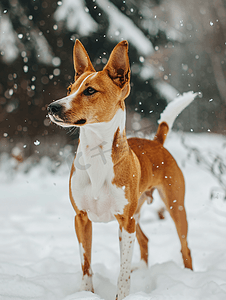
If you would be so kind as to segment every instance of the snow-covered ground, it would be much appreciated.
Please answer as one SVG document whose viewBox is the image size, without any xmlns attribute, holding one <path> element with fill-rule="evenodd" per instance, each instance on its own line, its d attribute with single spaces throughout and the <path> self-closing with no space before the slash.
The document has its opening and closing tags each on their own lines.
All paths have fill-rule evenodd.
<svg viewBox="0 0 226 300">
<path fill-rule="evenodd" d="M 12 161 L 1 161 L 0 168 L 0 275 L 0 300 L 65 300 L 82 299 L 91 300 L 98 299 L 113 300 L 116 292 L 116 285 L 119 268 L 118 226 L 116 222 L 106 224 L 96 223 L 93 227 L 93 239 L 92 266 L 94 274 L 94 282 L 95 294 L 88 292 L 79 292 L 81 273 L 78 244 L 74 231 L 74 213 L 68 198 L 68 186 L 69 168 L 67 163 L 60 166 L 54 175 L 47 171 L 48 159 L 44 159 L 26 174 L 21 171 L 22 166 L 14 173 L 8 174 L 8 166 Z M 187 152 L 180 142 L 179 135 L 172 132 L 166 142 L 166 147 L 174 156 L 181 167 L 185 176 L 186 186 L 186 204 L 189 227 L 188 239 L 193 259 L 194 271 L 183 268 L 179 242 L 173 222 L 167 212 L 164 220 L 158 220 L 157 211 L 161 205 L 157 193 L 152 205 L 144 205 L 141 225 L 144 231 L 149 238 L 149 268 L 145 270 L 139 270 L 132 273 L 131 291 L 126 300 L 191 300 L 195 299 L 212 300 L 226 300 L 226 204 L 221 197 L 210 200 L 211 189 L 219 186 L 217 180 L 203 167 L 196 164 L 194 160 L 187 160 Z M 205 157 L 207 150 L 224 155 L 222 146 L 225 141 L 225 137 L 209 134 L 193 134 L 185 134 L 187 144 L 198 146 Z M 134 250 L 133 263 L 139 262 L 139 249 L 137 243 Z"/>
</svg>

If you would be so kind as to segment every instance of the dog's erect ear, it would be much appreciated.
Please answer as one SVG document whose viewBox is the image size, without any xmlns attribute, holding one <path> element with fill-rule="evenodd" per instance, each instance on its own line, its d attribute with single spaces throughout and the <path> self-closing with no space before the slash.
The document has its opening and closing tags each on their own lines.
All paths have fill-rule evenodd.
<svg viewBox="0 0 226 300">
<path fill-rule="evenodd" d="M 109 77 L 113 80 L 115 84 L 122 88 L 124 87 L 126 83 L 129 83 L 130 79 L 130 70 L 128 52 L 128 42 L 126 41 L 122 41 L 114 48 L 111 54 L 108 62 L 104 69 L 108 72 Z"/>
<path fill-rule="evenodd" d="M 75 80 L 77 80 L 79 76 L 81 76 L 84 72 L 88 71 L 95 72 L 95 70 L 85 49 L 81 42 L 77 39 L 74 46 L 73 52 L 73 56 L 75 73 Z"/>
</svg>

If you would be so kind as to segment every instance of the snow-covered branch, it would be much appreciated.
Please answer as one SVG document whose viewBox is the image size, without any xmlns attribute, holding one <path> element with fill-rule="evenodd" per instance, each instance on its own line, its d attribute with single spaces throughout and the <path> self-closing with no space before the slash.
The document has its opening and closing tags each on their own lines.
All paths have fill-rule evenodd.
<svg viewBox="0 0 226 300">
<path fill-rule="evenodd" d="M 64 21 L 65 21 L 67 29 L 72 32 L 75 31 L 79 33 L 81 35 L 87 35 L 91 33 L 96 31 L 98 27 L 97 23 L 94 21 L 88 12 L 88 10 L 85 6 L 85 4 L 83 0 L 63 0 L 62 5 L 58 7 L 54 15 L 55 18 L 57 22 Z"/>
</svg>

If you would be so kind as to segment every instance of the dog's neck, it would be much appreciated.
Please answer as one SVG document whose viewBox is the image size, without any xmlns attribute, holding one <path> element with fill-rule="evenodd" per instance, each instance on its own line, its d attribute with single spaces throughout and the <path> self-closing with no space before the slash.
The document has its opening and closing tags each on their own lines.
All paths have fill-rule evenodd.
<svg viewBox="0 0 226 300">
<path fill-rule="evenodd" d="M 85 125 L 80 128 L 80 143 L 81 143 L 86 146 L 85 147 L 89 146 L 93 147 L 98 146 L 103 146 L 107 144 L 105 143 L 110 143 L 111 146 L 114 138 L 114 135 L 118 128 L 122 133 L 125 127 L 126 115 L 125 110 L 123 111 L 122 109 L 118 109 L 118 110 L 112 120 L 108 122 L 103 122 Z"/>
<path fill-rule="evenodd" d="M 116 138 L 116 132 L 122 136 L 125 129 L 126 114 L 125 110 L 119 109 L 111 121 L 85 125 L 80 128 L 80 140 L 77 153 L 79 154 L 79 163 L 88 174 L 93 188 L 94 197 L 98 197 L 98 192 L 113 171 L 112 155 L 112 151 L 113 143 L 116 144 L 114 140 Z"/>
</svg>

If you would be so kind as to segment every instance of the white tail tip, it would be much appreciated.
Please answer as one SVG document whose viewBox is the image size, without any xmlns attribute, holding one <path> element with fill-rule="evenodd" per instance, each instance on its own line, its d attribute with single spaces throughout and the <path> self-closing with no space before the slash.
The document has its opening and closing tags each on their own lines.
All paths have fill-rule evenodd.
<svg viewBox="0 0 226 300">
<path fill-rule="evenodd" d="M 160 117 L 160 119 L 158 122 L 159 124 L 163 122 L 165 122 L 168 124 L 169 128 L 169 130 L 171 129 L 176 118 L 194 99 L 198 94 L 199 93 L 195 93 L 192 91 L 185 93 L 182 95 L 178 97 L 168 104 L 163 112 Z"/>
</svg>

